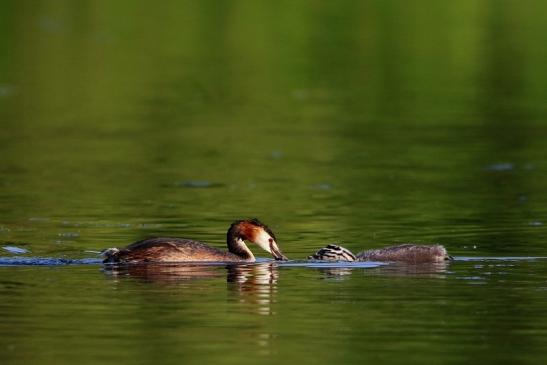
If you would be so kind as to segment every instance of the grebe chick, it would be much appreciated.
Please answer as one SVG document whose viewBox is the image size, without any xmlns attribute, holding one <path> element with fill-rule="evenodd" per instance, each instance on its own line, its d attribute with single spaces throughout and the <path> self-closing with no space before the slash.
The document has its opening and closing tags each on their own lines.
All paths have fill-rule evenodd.
<svg viewBox="0 0 547 365">
<path fill-rule="evenodd" d="M 453 259 L 442 245 L 427 245 L 405 244 L 378 249 L 366 250 L 355 255 L 345 248 L 334 244 L 330 244 L 308 257 L 310 259 L 330 261 L 393 261 L 413 263 L 423 263 L 442 262 Z"/>
<path fill-rule="evenodd" d="M 227 232 L 227 241 L 228 251 L 220 250 L 198 241 L 181 238 L 150 238 L 136 242 L 122 249 L 110 248 L 103 251 L 104 263 L 133 263 L 158 262 L 255 262 L 255 257 L 244 241 L 247 240 L 256 244 L 269 253 L 277 260 L 287 260 L 278 247 L 274 233 L 264 224 L 256 219 L 234 221 Z"/>
<path fill-rule="evenodd" d="M 335 261 L 347 261 L 352 262 L 357 260 L 356 256 L 352 252 L 345 248 L 334 244 L 328 244 L 326 247 L 322 248 L 312 255 L 307 258 L 312 260 Z"/>
</svg>

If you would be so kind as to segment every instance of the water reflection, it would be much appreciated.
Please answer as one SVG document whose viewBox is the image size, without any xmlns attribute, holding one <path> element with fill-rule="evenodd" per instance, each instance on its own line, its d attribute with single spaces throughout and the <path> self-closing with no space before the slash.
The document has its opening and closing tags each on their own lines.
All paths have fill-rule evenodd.
<svg viewBox="0 0 547 365">
<path fill-rule="evenodd" d="M 227 286 L 230 292 L 237 294 L 240 301 L 254 304 L 261 314 L 271 314 L 270 305 L 277 289 L 280 267 L 303 267 L 316 268 L 326 280 L 343 280 L 349 278 L 355 271 L 362 272 L 366 268 L 367 273 L 375 275 L 419 277 L 444 277 L 451 262 L 425 263 L 419 264 L 397 263 L 377 263 L 373 262 L 359 263 L 338 263 L 304 262 L 283 263 L 263 262 L 264 263 L 219 265 L 203 264 L 161 264 L 121 265 L 105 266 L 104 273 L 116 279 L 125 278 L 135 278 L 145 282 L 169 283 L 186 282 L 193 280 L 201 280 L 226 277 Z"/>
<path fill-rule="evenodd" d="M 277 265 L 272 263 L 263 263 L 256 265 L 233 265 L 228 267 L 227 281 L 230 292 L 237 293 L 238 297 L 240 303 L 250 303 L 256 310 L 257 314 L 266 315 L 270 315 L 274 314 L 271 305 L 275 301 L 275 297 L 277 290 L 277 284 L 279 276 L 279 270 Z"/>
<path fill-rule="evenodd" d="M 135 264 L 131 265 L 113 265 L 105 266 L 104 273 L 116 279 L 129 278 L 134 278 L 146 282 L 170 283 L 174 283 L 182 281 L 206 279 L 222 277 L 223 274 L 219 266 L 211 265 L 187 265 L 165 264 Z"/>
<path fill-rule="evenodd" d="M 198 265 L 154 264 L 132 265 L 118 265 L 106 266 L 103 271 L 107 275 L 116 280 L 132 278 L 144 282 L 150 282 L 164 284 L 173 284 L 197 280 L 202 280 L 226 277 L 228 292 L 236 294 L 238 302 L 252 304 L 252 308 L 256 308 L 256 314 L 269 315 L 273 314 L 271 305 L 275 300 L 279 272 L 277 264 L 270 262 L 265 263 L 218 265 Z"/>
<path fill-rule="evenodd" d="M 450 262 L 439 262 L 437 263 L 423 263 L 419 264 L 397 263 L 393 263 L 386 265 L 377 265 L 366 270 L 367 274 L 391 276 L 422 277 L 429 277 L 444 278 L 450 264 Z M 327 267 L 318 269 L 323 275 L 325 279 L 332 280 L 344 280 L 348 278 L 352 275 L 354 270 L 359 270 L 359 268 L 343 267 Z"/>
<path fill-rule="evenodd" d="M 322 273 L 325 279 L 330 280 L 343 280 L 349 277 L 352 273 L 353 269 L 349 268 L 321 268 L 317 270 Z"/>
<path fill-rule="evenodd" d="M 379 274 L 389 276 L 423 277 L 440 278 L 444 278 L 448 271 L 448 269 L 453 262 L 448 261 L 443 262 L 415 264 L 395 263 L 379 267 L 371 270 L 370 273 Z"/>
</svg>

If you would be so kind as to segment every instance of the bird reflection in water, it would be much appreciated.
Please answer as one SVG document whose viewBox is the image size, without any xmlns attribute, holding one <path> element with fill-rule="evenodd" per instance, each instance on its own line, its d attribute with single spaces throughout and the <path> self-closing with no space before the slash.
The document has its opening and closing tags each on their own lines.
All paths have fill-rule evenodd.
<svg viewBox="0 0 547 365">
<path fill-rule="evenodd" d="M 231 265 L 227 267 L 228 271 L 227 280 L 228 289 L 238 303 L 244 305 L 246 312 L 252 312 L 262 316 L 275 316 L 275 312 L 272 305 L 276 302 L 277 286 L 279 275 L 278 265 L 276 263 L 266 262 L 266 263 L 242 265 Z M 260 349 L 260 355 L 267 356 L 274 354 L 276 335 L 264 328 L 264 331 L 258 330 L 254 336 L 257 345 Z"/>
<path fill-rule="evenodd" d="M 190 285 L 195 281 L 219 279 L 225 277 L 229 295 L 245 313 L 252 312 L 261 316 L 270 316 L 275 315 L 271 305 L 276 302 L 277 285 L 279 274 L 278 265 L 272 261 L 260 263 L 218 265 L 204 264 L 147 264 L 113 265 L 105 266 L 103 272 L 116 281 L 127 279 L 136 279 L 142 282 L 173 286 Z M 261 355 L 271 355 L 273 347 L 272 343 L 276 336 L 268 331 L 257 331 L 256 336 L 256 343 L 261 349 Z"/>
<path fill-rule="evenodd" d="M 112 265 L 105 266 L 104 273 L 115 279 L 130 278 L 138 279 L 145 282 L 167 283 L 175 284 L 179 282 L 184 282 L 194 280 L 217 278 L 224 276 L 222 265 L 212 265 L 202 264 L 198 265 L 186 264 L 152 264 L 148 264 Z"/>
<path fill-rule="evenodd" d="M 258 314 L 265 315 L 270 315 L 274 314 L 271 305 L 275 301 L 275 297 L 277 290 L 277 283 L 279 276 L 278 266 L 274 263 L 260 263 L 262 264 L 240 265 L 232 265 L 228 267 L 227 281 L 230 292 L 237 293 L 240 303 L 249 303 L 255 308 Z"/>
<path fill-rule="evenodd" d="M 205 264 L 142 264 L 120 265 L 109 265 L 104 268 L 104 273 L 115 279 L 131 278 L 146 282 L 151 282 L 163 284 L 179 284 L 197 280 L 202 280 L 226 277 L 229 291 L 236 294 L 239 302 L 252 304 L 252 308 L 260 315 L 269 315 L 273 314 L 271 306 L 277 291 L 277 283 L 279 276 L 278 268 L 276 263 L 270 261 L 261 263 L 217 265 Z"/>
<path fill-rule="evenodd" d="M 378 266 L 365 269 L 358 267 L 349 267 L 351 264 L 345 267 L 322 267 L 317 269 L 324 275 L 325 280 L 344 280 L 350 277 L 355 270 L 368 274 L 374 275 L 391 276 L 423 277 L 438 278 L 444 278 L 450 263 L 451 262 L 445 261 L 446 262 L 423 263 L 416 264 L 412 263 L 396 262 L 398 263 L 383 263 Z"/>
<path fill-rule="evenodd" d="M 419 277 L 440 278 L 444 278 L 448 272 L 448 268 L 451 264 L 450 260 L 445 262 L 417 263 L 417 264 L 398 262 L 378 267 L 366 272 L 368 273 L 386 276 L 396 276 Z"/>
<path fill-rule="evenodd" d="M 339 281 L 347 279 L 352 273 L 353 269 L 351 268 L 319 268 L 319 271 L 324 275 L 324 279 L 329 280 Z"/>
</svg>

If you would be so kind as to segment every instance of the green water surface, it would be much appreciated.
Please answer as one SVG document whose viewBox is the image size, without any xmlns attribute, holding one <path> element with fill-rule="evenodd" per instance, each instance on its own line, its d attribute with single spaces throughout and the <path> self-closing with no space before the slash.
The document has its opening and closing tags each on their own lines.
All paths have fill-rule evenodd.
<svg viewBox="0 0 547 365">
<path fill-rule="evenodd" d="M 354 251 L 404 242 L 441 243 L 460 260 L 444 266 L 308 267 L 262 263 L 232 267 L 221 266 L 143 267 L 113 271 L 100 265 L 0 265 L 0 364 L 11 364 L 543 364 L 547 363 L 547 260 L 529 258 L 547 256 L 547 3 L 540 1 L 221 1 L 51 1 L 5 0 L 0 2 L 0 257 L 5 258 L 99 258 L 94 252 L 107 247 L 120 247 L 148 236 L 166 235 L 199 239 L 222 249 L 230 222 L 245 217 L 258 217 L 272 228 L 284 253 L 291 259 L 303 259 L 328 242 L 337 242 Z M 253 246 L 256 256 L 269 257 Z M 485 260 L 516 256 L 524 259 Z"/>
</svg>

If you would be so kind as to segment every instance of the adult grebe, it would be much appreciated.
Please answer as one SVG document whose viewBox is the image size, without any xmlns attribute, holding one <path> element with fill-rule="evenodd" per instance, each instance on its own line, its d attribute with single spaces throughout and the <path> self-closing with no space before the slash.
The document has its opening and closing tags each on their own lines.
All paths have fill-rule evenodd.
<svg viewBox="0 0 547 365">
<path fill-rule="evenodd" d="M 350 251 L 343 247 L 334 244 L 330 244 L 308 257 L 310 259 L 332 261 L 395 261 L 413 263 L 423 263 L 442 262 L 453 259 L 442 245 L 427 245 L 405 244 L 378 249 L 364 251 L 355 255 Z"/>
<path fill-rule="evenodd" d="M 272 255 L 277 260 L 288 260 L 278 248 L 274 233 L 264 224 L 256 219 L 242 220 L 233 222 L 227 232 L 227 241 L 228 251 L 223 251 L 198 241 L 180 238 L 150 238 L 136 242 L 122 249 L 112 248 L 106 249 L 102 253 L 105 257 L 104 263 L 132 263 L 155 262 L 189 262 L 193 261 L 224 262 L 254 262 L 255 258 L 253 254 L 243 241 L 247 240 L 253 242 Z"/>
</svg>

